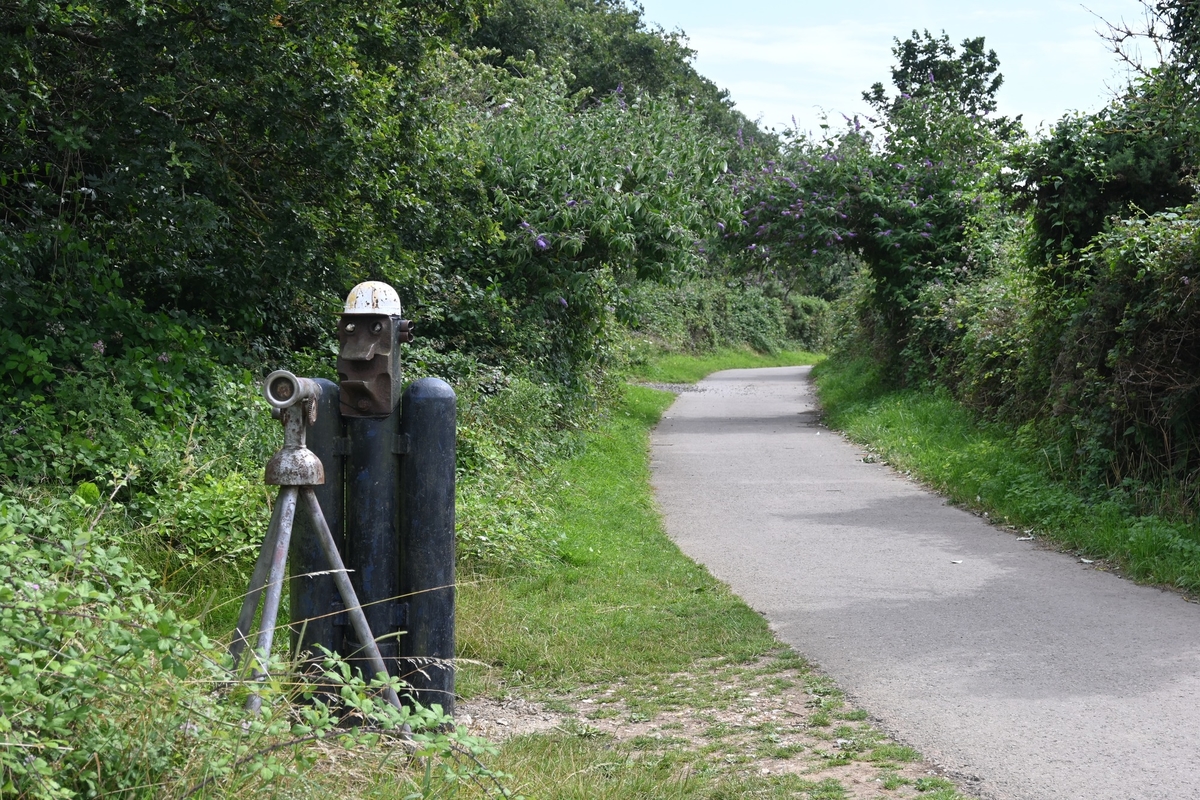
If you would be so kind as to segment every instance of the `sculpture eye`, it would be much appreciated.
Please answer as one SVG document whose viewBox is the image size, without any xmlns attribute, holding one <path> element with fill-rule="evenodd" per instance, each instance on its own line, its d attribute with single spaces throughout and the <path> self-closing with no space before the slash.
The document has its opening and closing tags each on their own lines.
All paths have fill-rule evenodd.
<svg viewBox="0 0 1200 800">
<path fill-rule="evenodd" d="M 382 322 L 376 322 L 372 327 L 372 332 L 378 334 L 382 329 Z"/>
<path fill-rule="evenodd" d="M 350 322 L 345 324 L 344 329 L 347 333 L 352 333 L 355 331 L 356 327 L 355 323 Z"/>
</svg>

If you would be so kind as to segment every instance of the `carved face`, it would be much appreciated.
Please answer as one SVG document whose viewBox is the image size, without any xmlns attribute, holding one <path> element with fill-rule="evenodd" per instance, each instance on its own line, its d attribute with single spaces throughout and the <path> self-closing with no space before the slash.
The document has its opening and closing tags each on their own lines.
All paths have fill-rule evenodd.
<svg viewBox="0 0 1200 800">
<path fill-rule="evenodd" d="M 384 315 L 347 314 L 342 316 L 338 325 L 339 354 L 337 362 L 341 393 L 341 411 L 343 416 L 364 417 L 383 417 L 391 414 L 399 400 L 400 372 L 398 338 L 400 320 Z"/>
<path fill-rule="evenodd" d="M 393 347 L 394 340 L 392 318 L 381 315 L 344 315 L 338 323 L 338 339 L 341 346 L 338 358 L 347 360 L 364 361 L 371 361 L 376 354 L 389 355 Z"/>
</svg>

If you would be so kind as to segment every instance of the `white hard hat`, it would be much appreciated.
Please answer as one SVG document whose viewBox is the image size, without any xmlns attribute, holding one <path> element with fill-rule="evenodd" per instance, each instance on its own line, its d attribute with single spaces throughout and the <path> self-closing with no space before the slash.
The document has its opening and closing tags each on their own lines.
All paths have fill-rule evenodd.
<svg viewBox="0 0 1200 800">
<path fill-rule="evenodd" d="M 346 299 L 344 310 L 343 314 L 368 314 L 398 316 L 402 313 L 399 295 L 391 286 L 379 281 L 368 281 L 359 284 L 352 289 Z"/>
</svg>

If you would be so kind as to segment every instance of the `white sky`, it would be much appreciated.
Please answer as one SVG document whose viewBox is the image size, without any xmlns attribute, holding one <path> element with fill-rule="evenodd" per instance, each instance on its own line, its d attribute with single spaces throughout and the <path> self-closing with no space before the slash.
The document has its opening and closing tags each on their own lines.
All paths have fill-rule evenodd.
<svg viewBox="0 0 1200 800">
<path fill-rule="evenodd" d="M 695 64 L 699 72 L 729 91 L 739 110 L 768 127 L 790 127 L 793 115 L 802 130 L 816 130 L 824 110 L 835 128 L 844 123 L 840 115 L 866 111 L 860 94 L 878 80 L 890 87 L 893 38 L 908 39 L 913 29 L 928 29 L 937 36 L 944 30 L 956 46 L 964 39 L 984 35 L 988 48 L 996 50 L 1005 80 L 997 96 L 1000 114 L 1023 114 L 1026 128 L 1035 131 L 1040 123 L 1052 123 L 1068 110 L 1097 111 L 1125 81 L 1125 71 L 1096 32 L 1104 26 L 1098 17 L 1135 24 L 1142 19 L 1142 5 L 1136 0 L 1010 0 L 1006 2 L 973 2 L 969 0 L 848 0 L 819 2 L 775 0 L 642 0 L 646 20 L 670 30 L 683 29 L 697 53 Z"/>
</svg>

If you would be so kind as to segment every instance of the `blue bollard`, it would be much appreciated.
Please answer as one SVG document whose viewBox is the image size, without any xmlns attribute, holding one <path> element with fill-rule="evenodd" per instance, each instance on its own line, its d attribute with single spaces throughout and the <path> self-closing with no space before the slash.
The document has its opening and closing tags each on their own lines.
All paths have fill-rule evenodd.
<svg viewBox="0 0 1200 800">
<path fill-rule="evenodd" d="M 346 503 L 346 566 L 351 572 L 351 581 L 362 603 L 368 623 L 391 675 L 399 674 L 396 659 L 398 652 L 397 637 L 405 624 L 399 579 L 398 514 L 398 468 L 395 443 L 399 429 L 399 412 L 394 410 L 390 416 L 380 418 L 344 417 L 349 446 L 345 469 Z M 357 663 L 362 655 L 360 643 L 346 638 L 346 654 Z"/>
<path fill-rule="evenodd" d="M 411 696 L 425 707 L 439 703 L 447 714 L 453 715 L 455 706 L 455 501 L 456 397 L 452 387 L 438 378 L 423 378 L 412 383 L 403 394 L 399 494 L 400 515 L 399 528 L 400 591 L 407 606 L 407 631 L 399 640 L 400 675 L 412 688 Z"/>
</svg>

